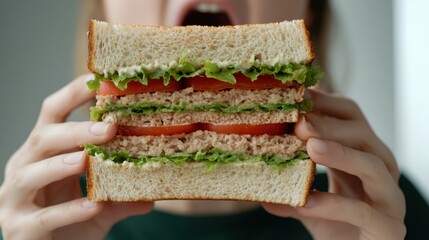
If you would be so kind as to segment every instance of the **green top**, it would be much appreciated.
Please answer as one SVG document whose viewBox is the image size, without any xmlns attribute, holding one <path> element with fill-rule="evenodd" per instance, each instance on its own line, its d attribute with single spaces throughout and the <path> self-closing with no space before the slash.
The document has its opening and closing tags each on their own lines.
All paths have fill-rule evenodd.
<svg viewBox="0 0 429 240">
<path fill-rule="evenodd" d="M 221 216 L 201 217 L 193 217 L 173 215 L 157 211 L 154 211 L 147 215 L 143 216 L 131 217 L 126 220 L 115 225 L 107 238 L 108 240 L 121 239 L 199 239 L 217 239 L 221 240 L 234 239 L 312 239 L 304 227 L 297 221 L 293 219 L 276 217 L 265 212 L 262 208 L 260 208 L 244 213 Z"/>
</svg>

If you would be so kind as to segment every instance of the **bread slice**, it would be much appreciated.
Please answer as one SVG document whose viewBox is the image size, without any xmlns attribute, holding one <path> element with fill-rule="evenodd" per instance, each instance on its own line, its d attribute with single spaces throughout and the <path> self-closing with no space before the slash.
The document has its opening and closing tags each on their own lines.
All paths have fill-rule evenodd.
<svg viewBox="0 0 429 240">
<path fill-rule="evenodd" d="M 302 160 L 280 171 L 273 168 L 262 162 L 246 162 L 223 164 L 216 167 L 213 171 L 207 172 L 207 167 L 204 163 L 194 162 L 186 163 L 180 166 L 174 164 L 153 162 L 139 166 L 126 162 L 119 164 L 96 157 L 89 157 L 87 164 L 87 180 L 88 198 L 94 201 L 115 201 L 119 202 L 138 201 L 171 200 L 179 199 L 186 200 L 198 199 L 217 200 L 239 200 L 288 204 L 292 206 L 304 206 L 315 174 L 315 164 L 310 160 Z"/>
<path fill-rule="evenodd" d="M 294 206 L 303 206 L 310 187 L 315 170 L 314 163 L 310 160 L 299 160 L 294 156 L 299 152 L 305 150 L 305 142 L 292 135 L 262 135 L 258 136 L 233 134 L 222 134 L 206 131 L 198 131 L 187 134 L 156 136 L 116 136 L 107 143 L 98 146 L 105 150 L 88 151 L 90 156 L 87 166 L 88 197 L 96 201 L 129 201 L 152 200 L 183 199 L 242 200 L 290 204 Z M 228 163 L 219 162 L 208 171 L 207 161 L 195 160 L 191 157 L 187 157 L 186 161 L 180 163 L 166 160 L 164 158 L 177 154 L 198 152 L 201 150 L 208 152 L 213 151 L 217 153 L 223 152 L 241 154 L 245 155 L 234 159 L 230 154 Z M 277 167 L 260 156 L 274 155 L 282 159 L 296 159 L 281 166 Z M 165 156 L 159 160 L 151 160 L 142 164 L 131 162 L 130 157 L 136 158 L 140 156 Z M 113 153 L 119 154 L 124 161 L 119 160 L 114 163 Z"/>
<path fill-rule="evenodd" d="M 136 25 L 129 25 L 111 24 L 94 20 L 90 20 L 88 69 L 93 72 L 100 73 L 112 73 L 127 69 L 134 69 L 138 67 L 166 69 L 177 62 L 184 52 L 189 51 L 190 55 L 187 60 L 197 66 L 201 66 L 206 59 L 221 66 L 230 64 L 241 69 L 250 68 L 255 61 L 259 61 L 262 65 L 273 66 L 277 64 L 286 64 L 291 63 L 308 64 L 313 61 L 314 55 L 308 33 L 303 20 L 286 21 L 278 23 L 215 27 L 200 26 L 172 27 L 163 27 Z"/>
</svg>

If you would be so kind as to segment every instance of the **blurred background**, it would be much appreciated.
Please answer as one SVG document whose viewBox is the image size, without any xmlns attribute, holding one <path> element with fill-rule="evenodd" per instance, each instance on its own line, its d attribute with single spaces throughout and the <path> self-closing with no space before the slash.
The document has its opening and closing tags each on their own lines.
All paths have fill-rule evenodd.
<svg viewBox="0 0 429 240">
<path fill-rule="evenodd" d="M 357 101 L 377 134 L 394 152 L 402 170 L 416 185 L 429 201 L 429 189 L 427 173 L 429 169 L 429 157 L 425 151 L 429 144 L 428 112 L 425 108 L 429 102 L 429 78 L 427 74 L 427 56 L 429 52 L 429 33 L 426 29 L 429 24 L 428 12 L 429 0 L 381 0 L 377 1 L 365 0 L 331 0 L 331 28 L 329 38 L 330 43 L 328 60 L 335 87 L 341 93 Z M 79 14 L 79 0 L 42 0 L 34 1 L 12 0 L 0 0 L 0 132 L 0 179 L 3 180 L 4 166 L 6 162 L 13 153 L 25 140 L 36 121 L 41 104 L 44 98 L 67 83 L 75 77 L 73 71 L 73 51 L 75 36 L 75 22 Z M 82 111 L 72 115 L 71 120 L 87 120 Z"/>
</svg>

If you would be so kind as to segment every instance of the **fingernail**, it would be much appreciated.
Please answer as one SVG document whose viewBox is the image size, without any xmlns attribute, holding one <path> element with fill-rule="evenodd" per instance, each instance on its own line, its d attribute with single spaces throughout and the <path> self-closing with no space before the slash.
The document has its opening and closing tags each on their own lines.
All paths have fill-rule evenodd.
<svg viewBox="0 0 429 240">
<path fill-rule="evenodd" d="M 87 199 L 86 199 L 82 202 L 82 206 L 85 208 L 92 209 L 90 208 L 95 208 L 97 204 L 96 203 L 96 202 L 91 201 Z"/>
<path fill-rule="evenodd" d="M 310 91 L 306 89 L 304 92 L 304 99 L 310 99 L 311 100 L 312 99 L 311 92 Z"/>
<path fill-rule="evenodd" d="M 89 81 L 92 80 L 96 79 L 95 78 L 95 75 L 91 73 L 86 74 L 82 75 L 82 78 L 85 84 Z"/>
<path fill-rule="evenodd" d="M 309 140 L 310 144 L 309 145 L 310 150 L 315 152 L 319 154 L 324 154 L 328 152 L 328 146 L 325 142 L 325 141 L 319 139 L 313 138 Z"/>
<path fill-rule="evenodd" d="M 78 153 L 73 153 L 69 154 L 65 157 L 64 157 L 63 161 L 65 164 L 72 165 L 80 163 L 82 158 L 83 152 L 76 152 Z"/>
<path fill-rule="evenodd" d="M 314 206 L 315 206 L 316 202 L 316 201 L 315 197 L 311 194 L 309 194 L 307 200 L 307 202 L 304 207 L 306 208 L 310 208 Z"/>
<path fill-rule="evenodd" d="M 315 131 L 313 125 L 309 122 L 305 116 L 303 118 L 303 123 L 304 123 L 306 128 L 309 132 L 314 133 Z"/>
<path fill-rule="evenodd" d="M 101 136 L 105 134 L 106 134 L 107 130 L 109 126 L 110 125 L 103 122 L 98 122 L 94 124 L 90 127 L 90 133 L 96 136 Z"/>
</svg>

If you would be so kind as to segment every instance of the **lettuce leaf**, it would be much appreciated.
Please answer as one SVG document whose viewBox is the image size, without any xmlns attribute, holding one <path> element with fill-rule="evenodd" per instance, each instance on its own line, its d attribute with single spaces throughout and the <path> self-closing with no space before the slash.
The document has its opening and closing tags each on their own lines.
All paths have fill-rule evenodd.
<svg viewBox="0 0 429 240">
<path fill-rule="evenodd" d="M 192 153 L 175 153 L 170 155 L 158 156 L 145 155 L 141 156 L 133 156 L 127 152 L 122 151 L 120 152 L 113 152 L 103 147 L 90 144 L 85 144 L 84 147 L 87 154 L 93 156 L 98 155 L 102 156 L 103 160 L 115 162 L 120 164 L 126 161 L 131 162 L 136 166 L 141 166 L 149 162 L 171 163 L 179 166 L 187 162 L 202 162 L 206 164 L 208 172 L 213 170 L 218 164 L 226 164 L 238 162 L 261 162 L 261 161 L 277 170 L 281 170 L 290 166 L 301 160 L 304 160 L 309 158 L 308 154 L 303 151 L 297 152 L 293 158 L 286 158 L 279 156 L 267 154 L 263 155 L 250 155 L 243 153 L 235 153 L 223 151 L 218 149 L 206 150 L 202 150 Z"/>
<path fill-rule="evenodd" d="M 214 78 L 228 83 L 235 84 L 236 82 L 236 78 L 232 75 L 234 74 L 239 71 L 239 70 L 232 66 L 224 67 L 226 68 L 221 68 L 216 64 L 209 61 L 205 61 L 204 66 L 205 73 L 206 77 L 210 78 Z"/>
<path fill-rule="evenodd" d="M 91 121 L 100 121 L 104 113 L 113 111 L 117 111 L 122 115 L 147 114 L 159 113 L 178 112 L 186 111 L 205 112 L 211 111 L 229 114 L 247 112 L 269 112 L 273 111 L 290 112 L 296 109 L 303 111 L 309 110 L 308 107 L 308 102 L 304 101 L 304 102 L 296 104 L 278 102 L 280 103 L 241 105 L 232 106 L 217 102 L 201 105 L 193 105 L 186 103 L 182 103 L 178 105 L 165 106 L 165 105 L 149 102 L 144 102 L 128 106 L 123 105 L 109 104 L 103 108 L 95 107 L 91 107 Z"/>
<path fill-rule="evenodd" d="M 309 87 L 315 84 L 322 78 L 324 74 L 319 67 L 302 64 L 293 63 L 285 64 L 277 64 L 273 66 L 266 66 L 256 61 L 250 69 L 239 69 L 233 65 L 229 65 L 225 67 L 221 67 L 214 63 L 206 60 L 201 67 L 196 66 L 187 60 L 191 51 L 185 51 L 177 64 L 172 66 L 167 69 L 163 69 L 159 68 L 150 70 L 143 67 L 132 73 L 125 73 L 119 74 L 118 72 L 105 74 L 95 73 L 95 78 L 86 83 L 90 91 L 94 91 L 98 90 L 101 81 L 112 81 L 119 89 L 124 90 L 127 88 L 127 84 L 131 81 L 138 81 L 147 86 L 148 79 L 163 79 L 164 86 L 168 84 L 171 78 L 178 81 L 183 78 L 193 77 L 204 73 L 207 77 L 234 84 L 236 80 L 233 74 L 240 72 L 254 81 L 261 75 L 270 75 L 284 83 L 295 80 L 299 83 Z"/>
</svg>

